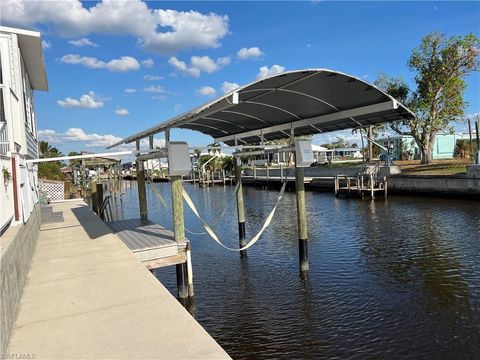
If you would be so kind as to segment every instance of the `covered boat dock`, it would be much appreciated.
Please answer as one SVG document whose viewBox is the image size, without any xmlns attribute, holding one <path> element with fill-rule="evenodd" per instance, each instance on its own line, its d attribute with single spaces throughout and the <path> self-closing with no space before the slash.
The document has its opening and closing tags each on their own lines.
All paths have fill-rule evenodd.
<svg viewBox="0 0 480 360">
<path fill-rule="evenodd" d="M 254 150 L 251 154 L 262 152 L 267 141 L 288 138 L 292 139 L 289 145 L 278 147 L 276 151 L 295 153 L 295 173 L 300 272 L 304 274 L 309 270 L 308 257 L 308 238 L 305 211 L 304 176 L 303 166 L 308 166 L 308 161 L 302 164 L 300 160 L 309 155 L 308 148 L 299 152 L 298 137 L 307 136 L 340 130 L 366 127 L 382 123 L 412 119 L 414 115 L 411 111 L 391 96 L 375 86 L 359 78 L 340 72 L 324 69 L 309 69 L 288 72 L 259 80 L 237 89 L 211 102 L 125 138 L 108 148 L 134 142 L 138 145 L 136 155 L 141 169 L 143 160 L 162 157 L 169 157 L 169 164 L 174 154 L 169 154 L 170 130 L 175 128 L 195 130 L 212 137 L 214 141 L 235 147 L 237 159 L 235 172 L 236 176 L 238 229 L 240 250 L 247 245 L 245 238 L 245 222 L 239 156 L 247 154 L 243 149 Z M 185 240 L 182 193 L 183 188 L 181 176 L 171 176 L 172 190 L 172 208 L 174 220 L 174 235 L 176 241 L 181 242 Z M 180 297 L 187 297 L 187 280 L 184 276 L 186 264 L 177 265 L 177 283 Z M 141 215 L 147 213 L 144 178 L 140 171 L 138 175 L 140 208 Z M 153 136 L 164 131 L 166 145 L 165 149 L 153 149 Z M 140 149 L 140 139 L 149 138 L 150 148 L 143 153 Z M 245 256 L 245 250 L 241 250 L 240 254 Z"/>
</svg>

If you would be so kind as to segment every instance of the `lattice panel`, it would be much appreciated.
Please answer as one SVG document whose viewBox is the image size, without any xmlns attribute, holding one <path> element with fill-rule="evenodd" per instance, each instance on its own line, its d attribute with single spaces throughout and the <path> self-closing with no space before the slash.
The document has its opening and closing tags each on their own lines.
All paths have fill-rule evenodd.
<svg viewBox="0 0 480 360">
<path fill-rule="evenodd" d="M 42 182 L 44 181 L 40 182 L 40 189 L 46 194 L 47 198 L 51 201 L 63 201 L 64 199 L 64 183 L 60 182 L 50 183 L 52 182 Z"/>
</svg>

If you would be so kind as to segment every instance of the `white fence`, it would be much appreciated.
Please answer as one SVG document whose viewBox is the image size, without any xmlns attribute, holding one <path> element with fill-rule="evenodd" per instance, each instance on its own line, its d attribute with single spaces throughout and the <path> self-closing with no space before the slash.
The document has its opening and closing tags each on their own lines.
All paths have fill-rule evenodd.
<svg viewBox="0 0 480 360">
<path fill-rule="evenodd" d="M 41 180 L 40 181 L 40 190 L 44 193 L 48 200 L 53 202 L 58 201 L 63 201 L 64 199 L 65 186 L 63 181 Z"/>
</svg>

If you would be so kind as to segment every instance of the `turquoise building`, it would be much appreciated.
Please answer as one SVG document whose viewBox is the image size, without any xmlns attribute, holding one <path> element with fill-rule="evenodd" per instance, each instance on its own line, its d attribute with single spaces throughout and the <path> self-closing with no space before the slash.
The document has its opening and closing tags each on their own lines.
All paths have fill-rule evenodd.
<svg viewBox="0 0 480 360">
<path fill-rule="evenodd" d="M 376 139 L 375 141 L 384 146 L 392 148 L 391 154 L 393 160 L 412 160 L 420 159 L 420 151 L 413 137 L 409 136 L 394 136 Z M 433 159 L 448 159 L 454 157 L 454 152 L 457 140 L 468 138 L 468 134 L 437 134 L 433 150 Z M 382 149 L 382 154 L 386 153 Z"/>
</svg>

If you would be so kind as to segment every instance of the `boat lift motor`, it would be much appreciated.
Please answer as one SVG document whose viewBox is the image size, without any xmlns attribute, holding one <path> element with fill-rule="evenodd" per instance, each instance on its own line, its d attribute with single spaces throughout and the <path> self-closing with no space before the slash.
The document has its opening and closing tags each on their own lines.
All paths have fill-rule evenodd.
<svg viewBox="0 0 480 360">
<path fill-rule="evenodd" d="M 313 153 L 311 142 L 307 140 L 295 140 L 295 163 L 297 167 L 309 167 L 315 160 Z"/>
<path fill-rule="evenodd" d="M 190 154 L 189 153 L 188 144 L 185 142 L 169 142 L 167 147 L 168 151 L 168 156 L 169 176 L 185 176 L 190 174 L 191 168 Z"/>
</svg>

